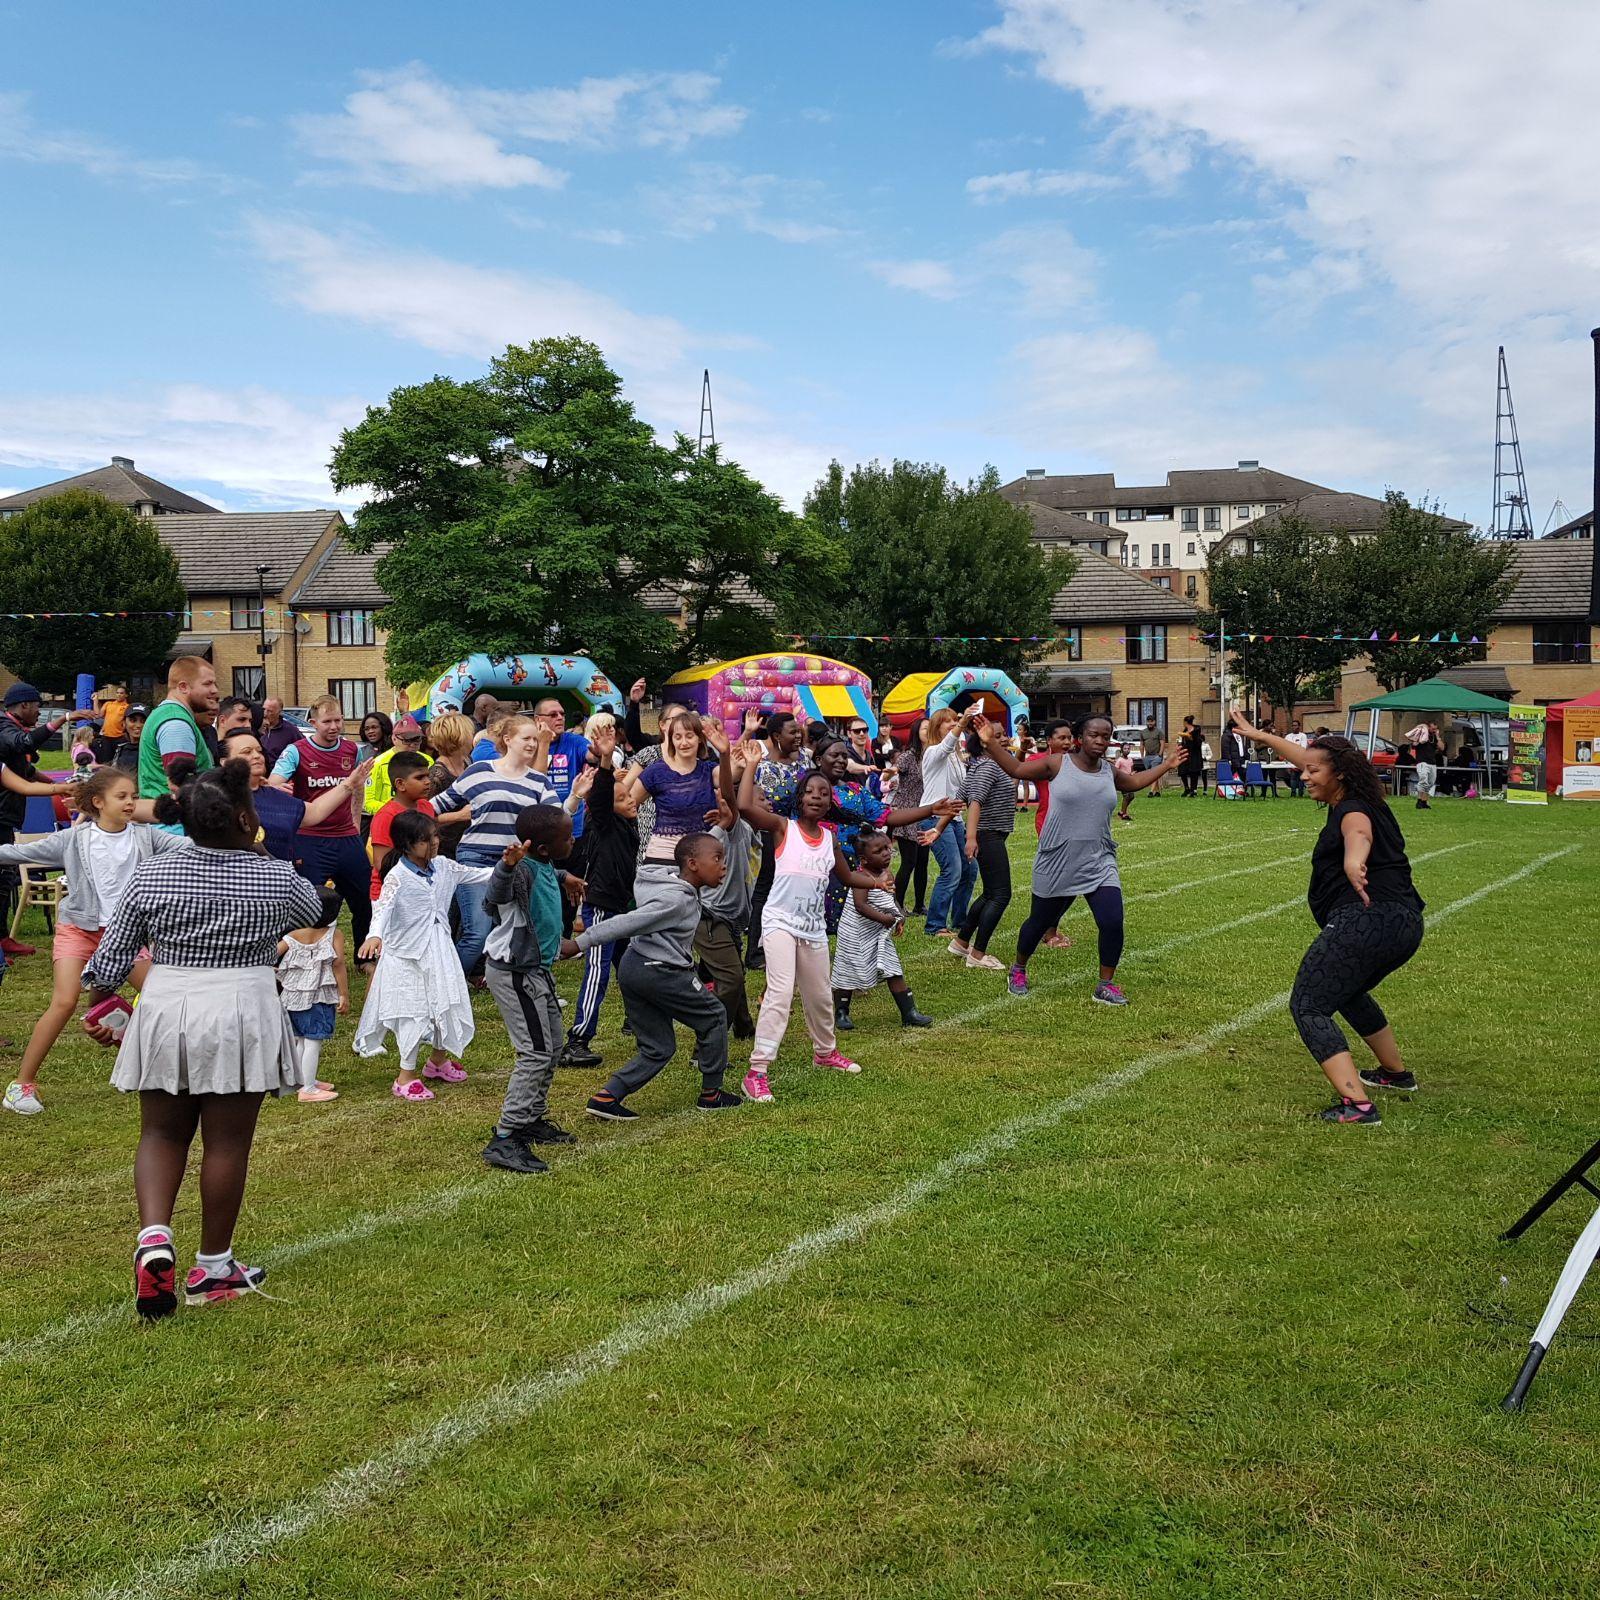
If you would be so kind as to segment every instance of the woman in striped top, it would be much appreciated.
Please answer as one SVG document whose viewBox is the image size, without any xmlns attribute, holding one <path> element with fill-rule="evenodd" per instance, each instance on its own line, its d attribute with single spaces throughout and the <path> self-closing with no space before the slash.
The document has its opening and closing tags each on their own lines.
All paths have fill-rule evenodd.
<svg viewBox="0 0 1600 1600">
<path fill-rule="evenodd" d="M 550 738 L 549 729 L 528 715 L 510 715 L 495 726 L 494 739 L 501 754 L 493 760 L 474 762 L 432 802 L 439 817 L 462 808 L 470 808 L 471 821 L 456 850 L 456 860 L 464 867 L 491 867 L 516 840 L 516 818 L 527 806 L 560 803 L 553 784 L 545 774 Z M 461 924 L 456 949 L 464 971 L 470 975 L 481 960 L 491 924 L 485 905 L 486 881 L 462 883 L 455 898 Z"/>
<path fill-rule="evenodd" d="M 287 1019 L 278 999 L 274 968 L 279 940 L 292 929 L 326 921 L 323 895 L 286 863 L 269 858 L 256 842 L 260 824 L 250 801 L 250 769 L 239 759 L 195 777 L 178 798 L 191 848 L 152 857 L 138 867 L 83 977 L 96 1002 L 107 1000 L 123 985 L 145 945 L 153 961 L 138 1006 L 127 1020 L 111 1081 L 118 1089 L 140 1095 L 141 1134 L 134 1172 L 141 1226 L 134 1257 L 135 1307 L 146 1318 L 169 1315 L 176 1307 L 173 1209 L 196 1131 L 202 1135 L 200 1252 L 185 1284 L 188 1305 L 224 1302 L 257 1287 L 265 1272 L 235 1262 L 231 1246 L 261 1099 L 300 1088 L 304 1077 Z M 109 1030 L 85 1022 L 86 1031 L 104 1043 L 114 1042 Z"/>
</svg>

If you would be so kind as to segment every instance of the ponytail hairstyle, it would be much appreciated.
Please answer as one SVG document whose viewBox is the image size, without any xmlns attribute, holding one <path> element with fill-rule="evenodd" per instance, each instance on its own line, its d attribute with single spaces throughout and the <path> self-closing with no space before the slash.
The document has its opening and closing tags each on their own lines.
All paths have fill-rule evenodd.
<svg viewBox="0 0 1600 1600">
<path fill-rule="evenodd" d="M 1350 740 L 1342 735 L 1324 734 L 1313 739 L 1309 748 L 1325 752 L 1346 798 L 1359 800 L 1376 808 L 1387 804 L 1384 786 L 1366 753 Z"/>
<path fill-rule="evenodd" d="M 176 800 L 184 830 L 195 844 L 215 849 L 234 850 L 254 850 L 260 826 L 251 798 L 249 766 L 241 759 L 234 759 L 189 779 L 181 788 Z"/>
<path fill-rule="evenodd" d="M 420 811 L 403 811 L 394 817 L 391 827 L 391 847 L 378 868 L 380 880 L 386 879 L 391 870 L 419 844 L 431 836 L 437 836 L 437 826 L 433 818 Z"/>
<path fill-rule="evenodd" d="M 136 775 L 122 768 L 104 764 L 81 782 L 67 786 L 71 804 L 81 815 L 92 818 L 98 817 L 101 804 L 120 780 L 136 785 Z"/>
</svg>

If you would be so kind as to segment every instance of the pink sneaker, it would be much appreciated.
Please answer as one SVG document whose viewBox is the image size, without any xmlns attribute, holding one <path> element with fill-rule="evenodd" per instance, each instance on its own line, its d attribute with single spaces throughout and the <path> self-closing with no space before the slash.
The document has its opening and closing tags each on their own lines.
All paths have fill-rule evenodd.
<svg viewBox="0 0 1600 1600">
<path fill-rule="evenodd" d="M 300 1103 L 325 1103 L 339 1098 L 338 1092 L 330 1085 L 319 1082 L 313 1087 L 303 1088 L 298 1091 L 297 1098 Z"/>
<path fill-rule="evenodd" d="M 135 1309 L 141 1317 L 152 1320 L 171 1315 L 176 1310 L 175 1269 L 174 1249 L 170 1232 L 152 1230 L 136 1248 L 134 1256 Z"/>
<path fill-rule="evenodd" d="M 751 1067 L 743 1078 L 742 1087 L 744 1094 L 750 1101 L 770 1103 L 774 1101 L 767 1074 L 764 1070 Z"/>
<path fill-rule="evenodd" d="M 468 1075 L 461 1063 L 453 1058 L 448 1058 L 441 1062 L 430 1061 L 423 1066 L 422 1073 L 423 1077 L 454 1083 L 465 1081 Z"/>
<path fill-rule="evenodd" d="M 391 1085 L 391 1091 L 396 1097 L 415 1102 L 432 1101 L 436 1095 L 419 1078 L 408 1083 L 401 1083 L 398 1079 Z"/>
<path fill-rule="evenodd" d="M 814 1053 L 813 1062 L 815 1066 L 826 1068 L 849 1074 L 857 1074 L 862 1070 L 860 1064 L 847 1057 L 836 1047 L 825 1054 Z"/>
<path fill-rule="evenodd" d="M 211 1277 L 199 1264 L 192 1268 L 186 1278 L 185 1305 L 192 1307 L 222 1303 L 240 1297 L 247 1292 L 259 1292 L 259 1286 L 266 1274 L 266 1268 L 245 1266 L 230 1259 L 227 1272 Z"/>
</svg>

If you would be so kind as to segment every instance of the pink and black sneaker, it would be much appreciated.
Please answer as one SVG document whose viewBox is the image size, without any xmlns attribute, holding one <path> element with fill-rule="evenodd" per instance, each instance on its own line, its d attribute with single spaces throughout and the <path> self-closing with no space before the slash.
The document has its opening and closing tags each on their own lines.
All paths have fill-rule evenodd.
<svg viewBox="0 0 1600 1600">
<path fill-rule="evenodd" d="M 1014 997 L 1027 997 L 1029 993 L 1028 981 L 1025 970 L 1018 966 L 1012 966 L 1009 971 L 1007 981 L 1008 993 Z"/>
<path fill-rule="evenodd" d="M 862 1070 L 860 1064 L 846 1056 L 836 1047 L 825 1053 L 814 1053 L 813 1062 L 815 1066 L 850 1074 L 858 1074 Z"/>
<path fill-rule="evenodd" d="M 1328 1107 L 1316 1114 L 1322 1120 L 1330 1123 L 1376 1125 L 1381 1124 L 1381 1116 L 1373 1102 L 1360 1102 L 1347 1097 L 1341 1097 Z"/>
<path fill-rule="evenodd" d="M 210 1274 L 198 1264 L 190 1270 L 186 1281 L 185 1304 L 191 1307 L 201 1307 L 230 1301 L 250 1292 L 262 1292 L 258 1289 L 267 1272 L 263 1267 L 247 1267 L 230 1258 L 226 1271 L 220 1274 Z"/>
<path fill-rule="evenodd" d="M 1109 981 L 1100 981 L 1093 992 L 1092 998 L 1095 1002 L 1112 1006 L 1126 1006 L 1128 1002 L 1122 990 L 1116 983 Z"/>
<path fill-rule="evenodd" d="M 133 1271 L 136 1311 L 141 1317 L 152 1320 L 172 1315 L 177 1307 L 175 1283 L 175 1254 L 171 1235 L 167 1231 L 151 1228 L 143 1234 L 135 1250 Z"/>
</svg>

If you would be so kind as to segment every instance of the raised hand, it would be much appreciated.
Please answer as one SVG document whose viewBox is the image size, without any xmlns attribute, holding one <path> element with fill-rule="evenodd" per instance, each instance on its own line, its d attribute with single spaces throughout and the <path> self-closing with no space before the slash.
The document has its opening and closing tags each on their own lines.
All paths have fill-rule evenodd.
<svg viewBox="0 0 1600 1600">
<path fill-rule="evenodd" d="M 588 795 L 594 784 L 596 773 L 596 768 L 585 765 L 574 781 L 571 794 L 581 801 Z"/>
<path fill-rule="evenodd" d="M 587 891 L 587 885 L 586 880 L 568 874 L 563 883 L 563 890 L 570 903 L 576 906 L 582 903 Z"/>
<path fill-rule="evenodd" d="M 629 701 L 637 705 L 644 699 L 646 691 L 646 681 L 644 677 L 640 677 L 630 687 L 628 694 Z"/>
<path fill-rule="evenodd" d="M 720 718 L 713 717 L 703 720 L 702 729 L 708 745 L 720 755 L 730 752 L 731 748 L 729 737 Z"/>
<path fill-rule="evenodd" d="M 506 847 L 502 855 L 502 863 L 509 869 L 514 869 L 526 858 L 530 847 L 525 841 L 515 841 Z"/>
</svg>

